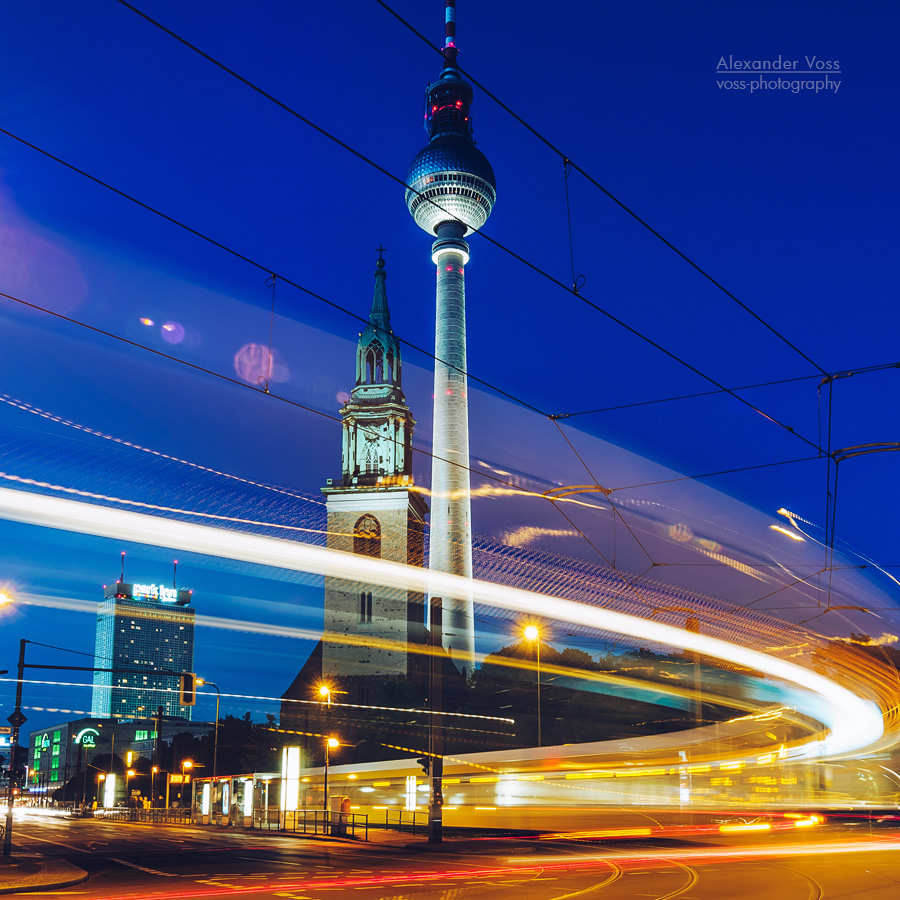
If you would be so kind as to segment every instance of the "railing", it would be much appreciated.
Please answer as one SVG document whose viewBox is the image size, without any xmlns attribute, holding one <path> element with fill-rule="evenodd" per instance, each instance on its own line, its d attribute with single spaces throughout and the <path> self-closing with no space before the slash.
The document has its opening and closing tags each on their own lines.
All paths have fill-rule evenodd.
<svg viewBox="0 0 900 900">
<path fill-rule="evenodd" d="M 389 829 L 395 829 L 400 832 L 408 831 L 413 834 L 426 831 L 428 818 L 427 813 L 419 813 L 410 810 L 396 809 L 387 809 L 385 813 L 385 819 L 384 828 Z M 375 828 L 376 823 L 372 822 Z"/>
<path fill-rule="evenodd" d="M 114 821 L 150 822 L 162 824 L 189 824 L 191 820 L 191 811 L 188 807 L 153 809 L 142 809 L 120 808 L 99 808 L 93 812 L 93 817 Z"/>
<path fill-rule="evenodd" d="M 276 830 L 280 828 L 280 811 L 276 808 L 269 808 L 265 809 L 255 809 L 253 813 L 253 828 L 269 830 L 275 829 Z"/>
<path fill-rule="evenodd" d="M 258 810 L 254 812 L 253 827 L 264 829 L 275 829 L 296 833 L 349 837 L 368 841 L 368 815 L 362 814 L 333 812 L 320 809 L 302 809 L 281 813 L 277 810 Z"/>
</svg>

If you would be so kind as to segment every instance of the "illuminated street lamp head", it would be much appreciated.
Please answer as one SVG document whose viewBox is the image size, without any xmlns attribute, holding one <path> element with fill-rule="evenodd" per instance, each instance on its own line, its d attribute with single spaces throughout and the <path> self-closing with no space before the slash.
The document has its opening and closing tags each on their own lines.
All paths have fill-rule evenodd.
<svg viewBox="0 0 900 900">
<path fill-rule="evenodd" d="M 470 110 L 473 97 L 472 89 L 462 78 L 456 66 L 457 47 L 455 37 L 455 0 L 446 0 L 445 23 L 444 68 L 439 78 L 426 89 L 425 128 L 429 135 L 429 144 L 414 157 L 407 174 L 406 204 L 416 223 L 429 234 L 436 235 L 442 225 L 454 223 L 461 238 L 469 231 L 481 228 L 489 217 L 496 199 L 496 181 L 491 165 L 474 143 Z"/>
<path fill-rule="evenodd" d="M 182 764 L 183 768 L 192 768 L 194 764 L 191 760 L 185 760 Z"/>
<path fill-rule="evenodd" d="M 529 641 L 537 641 L 539 638 L 539 631 L 537 627 L 533 625 L 530 625 L 525 628 L 524 633 L 525 638 Z"/>
<path fill-rule="evenodd" d="M 126 775 L 128 777 L 132 777 L 136 774 L 134 770 L 131 769 L 127 770 Z"/>
<path fill-rule="evenodd" d="M 319 687 L 318 691 L 320 696 L 325 697 L 330 696 L 331 692 L 330 688 L 324 684 Z"/>
<path fill-rule="evenodd" d="M 333 749 L 340 746 L 339 741 L 333 737 L 329 737 L 326 741 L 328 747 Z"/>
</svg>

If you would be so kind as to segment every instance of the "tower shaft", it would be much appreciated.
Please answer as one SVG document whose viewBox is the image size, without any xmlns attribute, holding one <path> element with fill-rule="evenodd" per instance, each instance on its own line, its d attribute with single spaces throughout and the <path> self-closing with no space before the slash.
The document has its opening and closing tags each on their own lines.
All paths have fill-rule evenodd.
<svg viewBox="0 0 900 900">
<path fill-rule="evenodd" d="M 445 0 L 444 67 L 438 79 L 426 88 L 425 127 L 430 141 L 414 158 L 407 172 L 406 204 L 418 226 L 437 239 L 432 248 L 432 259 L 437 267 L 437 291 L 430 559 L 430 569 L 472 578 L 471 512 L 466 367 L 465 271 L 470 255 L 464 236 L 485 226 L 496 199 L 496 180 L 489 161 L 474 144 L 470 109 L 474 94 L 456 66 L 456 0 Z M 443 598 L 443 644 L 463 674 L 472 669 L 474 649 L 474 622 L 472 594 L 463 597 Z"/>
<path fill-rule="evenodd" d="M 455 223 L 447 223 L 438 229 L 439 238 L 433 246 L 433 258 L 436 264 L 436 332 L 435 351 L 431 526 L 429 552 L 431 569 L 470 578 L 472 574 L 472 549 L 466 357 L 465 289 L 465 266 L 468 261 L 468 246 L 461 236 L 462 229 Z M 471 670 L 474 647 L 474 620 L 471 596 L 444 598 L 443 644 L 450 652 L 455 665 L 462 670 Z"/>
</svg>

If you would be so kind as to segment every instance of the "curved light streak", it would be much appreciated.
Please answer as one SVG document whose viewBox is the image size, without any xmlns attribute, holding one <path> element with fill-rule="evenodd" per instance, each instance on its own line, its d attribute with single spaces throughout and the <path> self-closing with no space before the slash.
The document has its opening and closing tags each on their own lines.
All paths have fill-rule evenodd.
<svg viewBox="0 0 900 900">
<path fill-rule="evenodd" d="M 831 730 L 826 738 L 794 749 L 793 756 L 825 756 L 863 749 L 877 741 L 884 733 L 882 715 L 874 703 L 797 664 L 717 638 L 606 609 L 585 606 L 570 600 L 388 561 L 265 536 L 253 535 L 59 498 L 0 488 L 0 517 L 22 523 L 191 552 L 245 562 L 421 592 L 431 596 L 465 596 L 468 591 L 477 602 L 543 618 L 552 618 L 695 652 L 754 669 L 817 694 L 826 702 L 826 712 L 813 715 Z"/>
<path fill-rule="evenodd" d="M 826 548 L 826 544 L 816 538 L 810 533 L 802 528 L 797 524 L 798 520 L 812 527 L 818 527 L 808 520 L 782 507 L 777 512 L 785 517 L 795 529 L 807 538 L 817 544 L 822 548 Z M 885 569 L 873 560 L 845 543 L 841 552 L 845 554 L 851 554 L 871 565 L 900 587 L 900 580 Z"/>
</svg>

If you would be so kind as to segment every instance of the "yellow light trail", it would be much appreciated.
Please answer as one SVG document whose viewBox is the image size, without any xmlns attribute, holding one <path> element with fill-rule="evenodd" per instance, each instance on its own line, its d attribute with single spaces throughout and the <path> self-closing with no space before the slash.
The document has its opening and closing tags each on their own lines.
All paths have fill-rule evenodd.
<svg viewBox="0 0 900 900">
<path fill-rule="evenodd" d="M 826 702 L 823 709 L 810 714 L 831 729 L 827 738 L 790 749 L 792 757 L 820 757 L 864 749 L 879 740 L 884 732 L 882 713 L 874 703 L 804 667 L 728 641 L 603 608 L 582 605 L 574 601 L 388 561 L 265 536 L 240 533 L 206 525 L 178 521 L 56 497 L 0 488 L 0 517 L 27 524 L 162 547 L 255 564 L 421 592 L 433 596 L 472 596 L 475 602 L 540 618 L 551 618 L 698 653 L 756 670 L 814 693 Z"/>
</svg>

